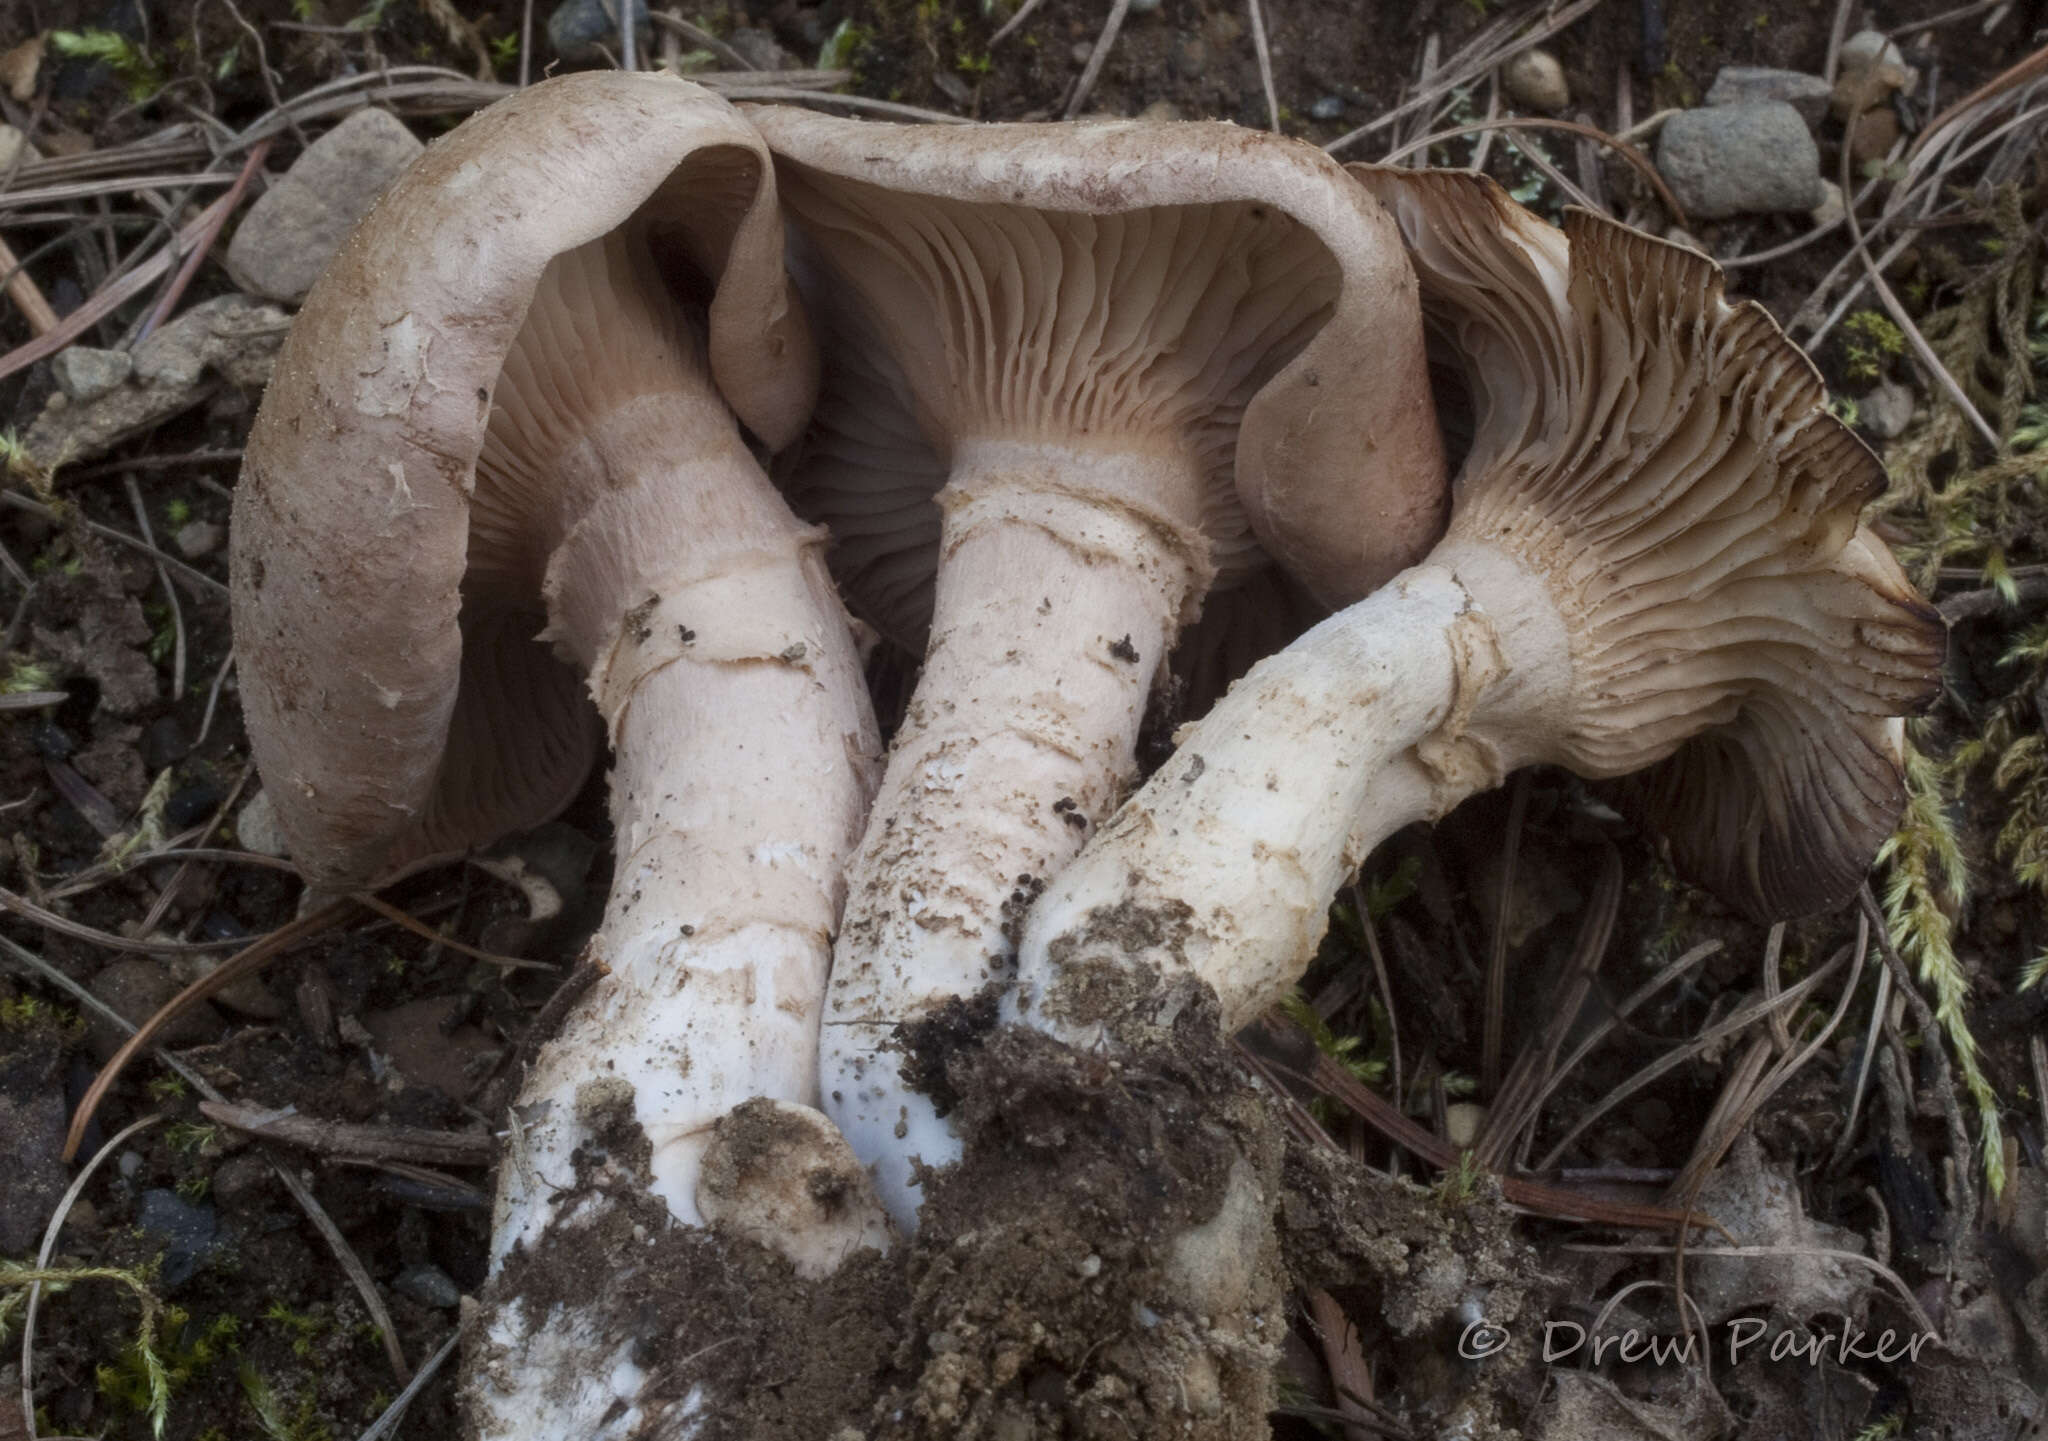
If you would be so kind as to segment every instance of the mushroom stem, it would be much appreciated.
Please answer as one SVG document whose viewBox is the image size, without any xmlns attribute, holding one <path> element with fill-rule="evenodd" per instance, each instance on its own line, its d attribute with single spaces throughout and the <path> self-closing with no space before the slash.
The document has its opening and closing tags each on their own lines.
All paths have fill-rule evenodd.
<svg viewBox="0 0 2048 1441">
<path fill-rule="evenodd" d="M 816 539 L 788 526 L 779 553 L 721 554 L 699 573 L 675 573 L 629 608 L 594 676 L 617 756 L 610 792 L 618 861 L 607 913 L 587 952 L 606 972 L 539 1056 L 519 1099 L 527 1114 L 522 1160 L 501 1189 L 496 1255 L 561 1218 L 552 1201 L 581 1147 L 602 1150 L 610 1115 L 595 1099 L 627 1100 L 649 1146 L 650 1189 L 682 1225 L 706 1224 L 697 1184 L 714 1122 L 750 1097 L 815 1104 L 817 1027 L 840 888 L 837 866 L 862 818 L 861 742 L 866 739 L 858 666 L 816 551 Z M 729 492 L 743 483 L 771 502 L 760 474 L 724 476 Z M 792 1237 L 782 1249 L 813 1248 L 808 1238 Z"/>
<path fill-rule="evenodd" d="M 551 1282 L 519 1287 L 489 1313 L 483 1341 L 519 1363 L 485 1371 L 475 1400 L 501 1421 L 484 1436 L 624 1438 L 647 1419 L 647 1353 L 630 1254 L 615 1274 L 584 1274 L 591 1246 L 611 1246 L 622 1216 L 644 1226 L 650 1195 L 684 1228 L 718 1222 L 787 1256 L 802 1276 L 823 1277 L 859 1247 L 886 1245 L 886 1225 L 865 1195 L 859 1163 L 815 1106 L 817 1025 L 839 892 L 838 865 L 862 817 L 863 759 L 873 751 L 856 662 L 812 537 L 792 534 L 782 549 L 665 580 L 657 604 L 635 607 L 596 671 L 618 760 L 610 781 L 618 860 L 607 913 L 586 954 L 607 969 L 537 1058 L 514 1109 L 518 1130 L 501 1170 L 493 1237 L 494 1273 L 512 1256 Z M 781 1101 L 782 1176 L 796 1172 L 794 1188 L 739 1165 L 706 1165 L 734 1108 L 755 1097 Z M 693 1388 L 682 1414 L 704 1402 Z"/>
<path fill-rule="evenodd" d="M 1020 951 L 1018 987 L 1005 1002 L 1005 1014 L 1081 1047 L 1118 1041 L 1117 1024 L 1133 1014 L 1131 991 L 1191 974 L 1216 990 L 1227 1030 L 1246 1024 L 1294 983 L 1325 929 L 1329 899 L 1378 843 L 1404 824 L 1441 815 L 1526 761 L 1519 738 L 1569 697 L 1570 657 L 1562 623 L 1543 583 L 1508 555 L 1484 546 L 1447 541 L 1431 557 L 1255 666 L 1185 738 L 1173 757 L 1056 879 L 1031 912 Z"/>
<path fill-rule="evenodd" d="M 852 637 L 822 561 L 823 532 L 791 516 L 702 374 L 701 349 L 682 322 L 605 300 L 648 263 L 615 236 L 557 259 L 547 284 L 587 299 L 529 322 L 503 373 L 479 464 L 503 502 L 476 523 L 539 536 L 493 573 L 472 572 L 470 600 L 496 586 L 530 593 L 533 569 L 543 569 L 548 641 L 587 677 L 616 758 L 610 788 L 617 861 L 604 919 L 585 953 L 603 972 L 537 1057 L 514 1108 L 514 1139 L 500 1173 L 485 1354 L 472 1395 L 483 1437 L 624 1437 L 645 1422 L 643 1307 L 653 1253 L 618 1255 L 616 1268 L 593 1272 L 587 1258 L 636 1226 L 640 1241 L 714 1223 L 782 1253 L 803 1276 L 823 1277 L 858 1247 L 886 1245 L 887 1229 L 850 1149 L 817 1109 L 817 1029 L 846 856 L 860 832 L 879 746 Z M 544 325 L 604 327 L 606 345 L 635 359 L 566 376 L 530 364 Z M 565 517 L 548 497 L 571 485 L 598 498 Z"/>
<path fill-rule="evenodd" d="M 873 814 L 892 823 L 872 826 L 849 867 L 849 897 L 835 964 L 822 1047 L 827 1107 L 858 1153 L 872 1161 L 883 1202 L 902 1225 L 912 1225 L 921 1198 L 912 1178 L 915 1165 L 941 1166 L 959 1158 L 959 1140 L 889 1051 L 898 1025 L 932 1018 L 945 1003 L 1006 980 L 1023 910 L 1117 803 L 1134 770 L 1136 741 L 1148 695 L 1191 593 L 1207 582 L 1205 547 L 1191 514 L 1184 523 L 1113 496 L 1191 496 L 1196 483 L 1192 465 L 1172 457 L 983 441 L 956 452 L 950 483 L 940 496 L 944 522 L 933 625 L 918 697 L 894 743 Z"/>
</svg>

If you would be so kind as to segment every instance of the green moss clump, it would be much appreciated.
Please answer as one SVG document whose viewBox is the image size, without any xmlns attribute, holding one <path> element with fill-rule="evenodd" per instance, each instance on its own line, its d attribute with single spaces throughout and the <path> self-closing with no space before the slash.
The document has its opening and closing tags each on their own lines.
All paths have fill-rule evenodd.
<svg viewBox="0 0 2048 1441">
<path fill-rule="evenodd" d="M 1905 354 L 1905 334 L 1895 323 L 1878 311 L 1864 310 L 1849 316 L 1842 324 L 1845 355 L 1845 375 L 1852 381 L 1871 383 L 1883 378 L 1892 362 Z"/>
</svg>

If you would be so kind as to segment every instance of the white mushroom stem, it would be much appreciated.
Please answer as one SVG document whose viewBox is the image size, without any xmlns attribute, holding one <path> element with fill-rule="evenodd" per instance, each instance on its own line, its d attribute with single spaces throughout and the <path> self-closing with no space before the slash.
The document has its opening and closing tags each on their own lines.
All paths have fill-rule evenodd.
<svg viewBox="0 0 2048 1441">
<path fill-rule="evenodd" d="M 884 1205 L 908 1228 L 921 1201 L 913 1169 L 956 1161 L 960 1143 L 928 1097 L 910 1086 L 893 1046 L 896 1025 L 924 1019 L 945 1002 L 1006 980 L 1023 909 L 1116 803 L 1129 780 L 1148 694 L 1190 594 L 1207 582 L 1203 543 L 1196 528 L 1103 496 L 1170 496 L 1194 491 L 1193 465 L 1176 457 L 983 442 L 955 453 L 951 484 L 939 496 L 945 517 L 931 638 L 917 698 L 893 745 L 874 813 L 891 821 L 873 826 L 849 867 L 849 893 L 822 1042 L 825 1104 L 858 1153 L 870 1159 Z"/>
<path fill-rule="evenodd" d="M 787 1254 L 803 1274 L 825 1275 L 858 1246 L 886 1243 L 879 1216 L 851 1205 L 833 1214 L 763 1213 L 777 1198 L 713 1193 L 700 1183 L 716 1122 L 754 1096 L 798 1103 L 815 1131 L 804 1166 L 859 1177 L 858 1165 L 814 1105 L 817 1026 L 839 889 L 836 869 L 861 818 L 859 673 L 812 541 L 790 543 L 781 557 L 742 556 L 743 569 L 669 579 L 656 606 L 632 610 L 600 670 L 616 756 L 611 799 L 619 859 L 604 923 L 586 953 L 608 969 L 540 1054 L 522 1089 L 499 1188 L 493 1263 L 519 1242 L 545 1253 L 551 1231 L 597 1224 L 620 1190 L 655 1194 L 682 1226 L 722 1220 Z M 499 1417 L 545 1417 L 541 1428 L 507 1427 L 505 1437 L 625 1437 L 646 1420 L 638 1404 L 646 1376 L 633 1355 L 643 1342 L 598 1310 L 515 1315 L 516 1305 L 494 1315 L 489 1337 L 523 1357 L 492 1401 Z M 649 1145 L 643 1162 L 628 1117 Z"/>
<path fill-rule="evenodd" d="M 628 308 L 591 303 L 532 320 L 502 378 L 480 468 L 492 471 L 503 509 L 478 525 L 526 521 L 545 566 L 546 638 L 587 674 L 616 758 L 610 785 L 617 862 L 605 916 L 585 955 L 603 971 L 538 1055 L 515 1106 L 493 1230 L 493 1271 L 502 1272 L 523 1252 L 532 1266 L 575 1269 L 573 1240 L 653 1196 L 682 1227 L 718 1224 L 784 1253 L 802 1275 L 824 1276 L 857 1247 L 886 1245 L 886 1227 L 849 1147 L 817 1109 L 817 1028 L 847 855 L 861 831 L 879 745 L 849 628 L 822 561 L 823 532 L 792 517 L 708 384 L 690 384 L 691 337 L 666 321 L 636 337 Z M 573 1275 L 586 1298 L 547 1305 L 517 1290 L 486 1319 L 488 1355 L 472 1400 L 492 1418 L 479 1429 L 489 1439 L 644 1435 L 637 1325 L 601 1277 Z M 600 329 L 609 356 L 570 374 L 533 367 L 529 340 L 543 324 Z M 772 1148 L 736 1154 L 719 1123 L 742 1101 L 780 1101 Z M 612 240 L 560 260 L 553 279 L 603 296 L 603 250 L 622 274 L 626 253 Z M 549 497 L 573 488 L 600 498 L 564 518 Z M 472 576 L 473 589 L 520 579 L 515 564 L 504 575 Z"/>
<path fill-rule="evenodd" d="M 1325 929 L 1329 899 L 1377 844 L 1404 824 L 1437 816 L 1529 760 L 1535 742 L 1570 697 L 1571 659 L 1563 623 L 1543 582 L 1502 551 L 1449 540 L 1423 563 L 1308 632 L 1287 649 L 1260 662 L 1183 738 L 1174 756 L 1056 879 L 1032 912 L 1020 947 L 1018 983 L 1004 1014 L 1083 1047 L 1111 1041 L 1134 985 L 1191 973 L 1215 988 L 1227 1029 L 1244 1025 L 1294 984 Z"/>
<path fill-rule="evenodd" d="M 710 574 L 676 574 L 658 586 L 659 602 L 629 607 L 594 681 L 610 721 L 616 763 L 610 782 L 618 860 L 607 914 L 587 953 L 607 971 L 540 1055 L 521 1095 L 520 1184 L 503 1188 L 496 1253 L 558 1221 L 574 1219 L 550 1202 L 574 1175 L 572 1152 L 593 1140 L 586 1085 L 626 1095 L 651 1147 L 652 1190 L 683 1225 L 704 1224 L 697 1183 L 714 1122 L 740 1102 L 757 1096 L 815 1105 L 817 1028 L 840 889 L 837 868 L 861 819 L 859 672 L 811 538 L 791 535 L 781 551 L 719 557 Z"/>
</svg>

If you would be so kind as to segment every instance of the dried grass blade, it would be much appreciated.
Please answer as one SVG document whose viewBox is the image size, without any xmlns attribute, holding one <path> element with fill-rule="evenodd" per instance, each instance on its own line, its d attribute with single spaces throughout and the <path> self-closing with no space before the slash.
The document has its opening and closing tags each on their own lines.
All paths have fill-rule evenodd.
<svg viewBox="0 0 2048 1441">
<path fill-rule="evenodd" d="M 146 288 L 169 269 L 175 250 L 168 245 L 120 279 L 107 285 L 68 316 L 52 331 L 0 356 L 0 379 L 64 349 L 102 318 Z M 178 232 L 177 246 L 189 244 L 224 217 L 232 208 L 231 196 L 222 196 Z"/>
</svg>

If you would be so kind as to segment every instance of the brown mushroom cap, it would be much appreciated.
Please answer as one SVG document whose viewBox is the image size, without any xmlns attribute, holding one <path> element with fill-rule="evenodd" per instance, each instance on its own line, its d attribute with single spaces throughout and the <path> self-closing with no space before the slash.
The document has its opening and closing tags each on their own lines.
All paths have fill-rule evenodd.
<svg viewBox="0 0 2048 1441">
<path fill-rule="evenodd" d="M 815 429 L 788 479 L 797 508 L 834 530 L 836 567 L 856 606 L 896 639 L 915 646 L 927 617 L 939 519 L 934 500 L 957 440 L 995 434 L 1092 448 L 1140 438 L 1189 453 L 1202 475 L 1201 532 L 1221 583 L 1260 564 L 1261 548 L 1332 605 L 1353 599 L 1421 555 L 1443 525 L 1442 460 L 1433 425 L 1408 273 L 1392 225 L 1312 147 L 1223 124 L 998 125 L 937 129 L 837 120 L 798 111 L 749 110 L 776 155 L 784 202 L 819 261 L 814 294 L 831 365 Z"/>
<path fill-rule="evenodd" d="M 422 857 L 450 853 L 549 818 L 576 793 L 600 744 L 582 677 L 536 637 L 546 618 L 531 550 L 503 549 L 531 498 L 503 490 L 503 472 L 477 468 L 502 372 L 526 323 L 551 262 L 628 224 L 704 306 L 709 377 L 762 442 L 785 445 L 802 426 L 815 392 L 816 357 L 781 268 L 781 225 L 765 148 L 729 105 L 699 87 L 664 77 L 590 72 L 546 81 L 488 108 L 433 145 L 383 198 L 314 287 L 288 338 L 247 447 L 233 525 L 234 614 L 243 699 L 254 751 L 299 864 L 320 886 L 344 889 Z M 593 385 L 601 346 L 545 359 Z M 618 349 L 661 348 L 683 322 L 670 318 Z M 695 345 L 676 343 L 674 363 L 691 370 Z"/>
<path fill-rule="evenodd" d="M 1570 722 L 1536 757 L 1596 778 L 1619 778 L 1617 797 L 1667 835 L 1682 869 L 1756 919 L 1782 919 L 1835 905 L 1852 893 L 1904 804 L 1897 716 L 1920 709 L 1934 695 L 1946 642 L 1942 623 L 1858 515 L 1886 482 L 1881 464 L 1827 409 L 1816 370 L 1757 304 L 1725 302 L 1721 270 L 1703 256 L 1576 210 L 1558 231 L 1519 208 L 1484 176 L 1351 167 L 1400 220 L 1422 280 L 1425 309 L 1467 356 L 1479 417 L 1446 544 L 1462 539 L 1506 551 L 1546 579 L 1570 638 L 1575 687 Z"/>
</svg>

